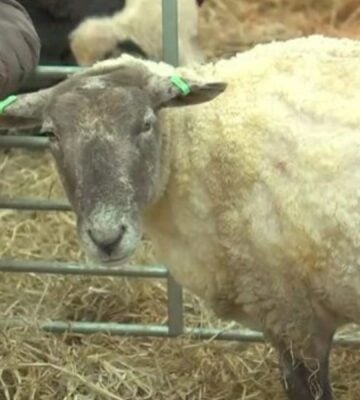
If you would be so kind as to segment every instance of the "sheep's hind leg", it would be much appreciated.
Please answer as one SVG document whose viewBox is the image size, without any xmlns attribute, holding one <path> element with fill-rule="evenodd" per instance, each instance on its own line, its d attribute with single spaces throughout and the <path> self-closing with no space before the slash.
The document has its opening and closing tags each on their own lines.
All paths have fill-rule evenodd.
<svg viewBox="0 0 360 400">
<path fill-rule="evenodd" d="M 289 400 L 333 400 L 332 393 L 329 377 L 329 357 L 323 357 L 320 359 L 301 359 L 294 357 L 291 351 L 282 349 L 280 355 L 280 365 L 283 376 L 283 384 Z"/>
<path fill-rule="evenodd" d="M 301 349 L 295 349 L 291 346 L 289 346 L 289 342 L 273 342 L 279 353 L 283 384 L 289 400 L 333 400 L 333 398 L 329 376 L 329 358 L 334 331 L 333 329 L 322 329 L 321 324 L 315 323 L 316 328 L 311 336 L 307 338 Z"/>
</svg>

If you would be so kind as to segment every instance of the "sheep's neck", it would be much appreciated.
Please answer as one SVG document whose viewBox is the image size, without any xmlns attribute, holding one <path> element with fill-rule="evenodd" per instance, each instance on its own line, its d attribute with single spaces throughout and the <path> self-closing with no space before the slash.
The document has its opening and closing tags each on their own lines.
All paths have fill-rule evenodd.
<svg viewBox="0 0 360 400">
<path fill-rule="evenodd" d="M 172 273 L 177 280 L 194 292 L 206 298 L 211 298 L 213 290 L 213 282 L 206 278 L 207 271 L 215 266 L 215 228 L 209 218 L 211 211 L 211 206 L 207 207 L 210 201 L 207 197 L 207 190 L 201 183 L 201 176 L 198 176 L 196 171 L 192 171 L 191 152 L 192 132 L 188 129 L 192 122 L 192 114 L 189 109 L 184 108 L 169 111 L 161 115 L 162 121 L 161 127 L 164 140 L 161 163 L 161 178 L 159 182 L 159 196 L 157 200 L 144 214 L 144 226 L 154 245 L 160 261 L 166 263 Z"/>
</svg>

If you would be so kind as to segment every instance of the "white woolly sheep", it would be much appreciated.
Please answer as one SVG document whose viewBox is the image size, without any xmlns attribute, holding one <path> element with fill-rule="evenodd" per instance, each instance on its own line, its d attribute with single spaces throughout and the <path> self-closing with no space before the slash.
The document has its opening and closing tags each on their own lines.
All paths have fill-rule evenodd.
<svg viewBox="0 0 360 400">
<path fill-rule="evenodd" d="M 162 0 L 127 0 L 125 8 L 111 17 L 94 17 L 84 20 L 69 36 L 71 49 L 79 65 L 91 65 L 97 61 L 115 57 L 126 53 L 157 61 L 162 61 Z M 181 65 L 204 61 L 204 57 L 198 42 L 198 7 L 195 0 L 180 0 L 179 5 L 179 61 Z"/>
<path fill-rule="evenodd" d="M 56 86 L 36 93 L 23 95 L 7 108 L 0 122 L 0 126 L 14 125 L 29 126 L 43 123 L 43 130 L 51 134 L 51 149 L 70 200 L 77 215 L 79 236 L 88 254 L 108 265 L 125 261 L 134 251 L 141 238 L 140 220 L 151 237 L 160 259 L 180 283 L 204 299 L 221 318 L 235 320 L 262 331 L 279 353 L 285 391 L 291 400 L 331 400 L 332 393 L 328 375 L 329 354 L 335 330 L 344 323 L 360 321 L 360 47 L 358 41 L 313 36 L 259 46 L 234 58 L 207 65 L 177 68 L 124 55 L 116 60 L 104 61 Z"/>
</svg>

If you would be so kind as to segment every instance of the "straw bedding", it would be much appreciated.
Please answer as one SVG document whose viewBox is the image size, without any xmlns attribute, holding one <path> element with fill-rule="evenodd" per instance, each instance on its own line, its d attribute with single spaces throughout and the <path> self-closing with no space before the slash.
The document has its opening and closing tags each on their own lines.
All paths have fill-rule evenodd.
<svg viewBox="0 0 360 400">
<path fill-rule="evenodd" d="M 217 400 L 284 399 L 278 377 L 276 362 L 272 349 L 267 345 L 208 341 L 193 341 L 187 338 L 169 339 L 111 337 L 107 335 L 56 335 L 44 333 L 35 328 L 38 319 L 52 319 L 146 323 L 166 323 L 166 289 L 162 281 L 133 279 L 49 276 L 29 274 L 20 275 L 3 273 L 0 282 L 0 312 L 3 318 L 24 317 L 31 322 L 27 328 L 6 327 L 0 331 L 0 400 L 44 399 L 67 400 L 144 399 L 165 400 Z M 201 12 L 201 41 L 209 57 L 226 56 L 260 42 L 318 32 L 334 35 L 360 37 L 360 9 L 358 0 L 271 0 L 267 1 L 207 0 Z M 68 213 L 20 212 L 1 210 L 0 215 L 0 256 L 31 259 L 74 260 L 83 259 L 75 233 L 73 215 Z M 49 155 L 42 152 L 10 151 L 0 153 L 0 194 L 10 196 L 38 196 L 58 199 L 64 196 Z M 335 392 L 339 400 L 360 400 L 360 352 L 355 349 L 338 348 L 332 354 L 332 370 Z M 185 292 L 185 323 L 197 326 L 224 326 L 194 297 Z M 154 264 L 150 242 L 144 242 L 133 262 L 139 264 Z"/>
</svg>

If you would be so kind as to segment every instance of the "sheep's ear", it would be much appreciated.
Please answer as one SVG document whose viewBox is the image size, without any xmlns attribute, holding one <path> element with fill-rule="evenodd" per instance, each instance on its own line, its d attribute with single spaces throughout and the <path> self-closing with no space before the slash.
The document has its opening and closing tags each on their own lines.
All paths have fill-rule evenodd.
<svg viewBox="0 0 360 400">
<path fill-rule="evenodd" d="M 150 94 L 156 106 L 162 107 L 194 105 L 210 101 L 225 91 L 228 83 L 222 82 L 203 82 L 191 80 L 186 80 L 177 75 L 170 78 L 152 78 L 149 83 L 149 88 Z"/>
<path fill-rule="evenodd" d="M 19 128 L 25 129 L 35 127 L 42 125 L 43 115 L 43 111 L 50 98 L 51 88 L 45 89 L 32 93 L 15 96 L 10 96 L 2 101 L 0 101 L 0 130 L 4 129 Z"/>
</svg>

